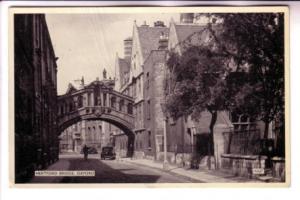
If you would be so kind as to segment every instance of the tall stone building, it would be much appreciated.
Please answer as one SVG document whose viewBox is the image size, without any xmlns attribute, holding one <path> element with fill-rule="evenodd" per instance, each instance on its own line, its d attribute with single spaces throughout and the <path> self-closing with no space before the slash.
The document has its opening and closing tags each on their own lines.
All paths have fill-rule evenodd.
<svg viewBox="0 0 300 200">
<path fill-rule="evenodd" d="M 44 168 L 58 159 L 58 138 L 57 115 L 57 105 L 56 101 L 57 91 L 57 67 L 55 55 L 44 14 L 14 14 L 14 58 L 15 92 L 15 177 L 15 181 L 19 183 L 25 181 L 33 175 L 34 170 Z"/>
<path fill-rule="evenodd" d="M 128 38 L 124 40 L 124 59 L 117 56 L 116 63 L 116 85 L 115 89 L 133 97 L 135 101 L 134 107 L 135 127 L 134 131 L 135 135 L 134 156 L 138 158 L 146 158 L 158 160 L 163 160 L 164 122 L 166 118 L 163 108 L 165 93 L 165 87 L 170 84 L 169 79 L 169 72 L 167 67 L 168 53 L 172 50 L 180 55 L 191 45 L 209 45 L 214 49 L 214 42 L 211 33 L 207 28 L 207 24 L 203 24 L 204 19 L 198 19 L 191 13 L 186 13 L 180 15 L 180 22 L 175 22 L 172 18 L 168 27 L 159 21 L 154 23 L 154 26 L 144 25 L 138 26 L 134 23 L 132 37 Z M 189 116 L 180 118 L 176 120 L 167 115 L 166 133 L 167 137 L 167 158 L 169 162 L 184 165 L 189 165 L 196 155 L 200 165 L 206 166 L 208 160 L 214 160 L 216 168 L 220 166 L 221 156 L 226 150 L 225 146 L 227 141 L 223 134 L 234 131 L 239 132 L 255 131 L 255 135 L 262 133 L 261 127 L 263 127 L 261 122 L 242 115 L 237 116 L 233 113 L 225 111 L 219 111 L 214 128 L 214 137 L 213 146 L 209 145 L 210 135 L 210 129 L 209 128 L 212 115 L 208 112 L 202 112 L 197 122 Z M 126 156 L 127 138 L 125 134 L 120 132 L 114 135 L 116 150 L 120 152 L 120 156 Z M 217 22 L 211 22 L 211 28 L 215 30 L 215 34 L 219 34 L 222 27 Z M 274 138 L 273 132 L 270 127 L 269 138 Z M 259 146 L 259 140 L 256 140 L 256 146 Z M 213 159 L 209 159 L 209 155 L 213 155 Z M 131 52 L 131 56 L 127 55 Z M 236 145 L 238 149 L 240 145 Z"/>
<path fill-rule="evenodd" d="M 134 131 L 135 135 L 135 156 L 139 157 L 143 157 L 146 153 L 145 149 L 149 149 L 148 148 L 144 141 L 146 137 L 148 137 L 148 132 L 145 128 L 145 123 L 144 119 L 145 113 L 144 83 L 145 74 L 144 73 L 144 67 L 146 59 L 148 58 L 152 50 L 158 49 L 159 44 L 158 42 L 161 35 L 168 35 L 169 29 L 165 26 L 163 22 L 159 21 L 154 23 L 154 26 L 147 25 L 145 21 L 143 25 L 139 26 L 134 22 L 133 28 L 133 32 L 132 37 L 128 38 L 124 40 L 124 58 L 116 58 L 116 90 L 133 97 L 135 102 L 133 107 L 135 119 L 135 127 Z M 126 144 L 126 135 L 118 134 L 117 138 L 123 138 L 119 140 L 123 140 Z"/>
<path fill-rule="evenodd" d="M 153 28 L 146 24 L 138 26 L 134 23 L 132 43 L 124 42 L 124 46 L 125 56 L 128 51 L 128 44 L 132 44 L 131 57 L 131 61 L 128 60 L 128 56 L 116 59 L 116 85 L 118 90 L 134 97 L 135 98 L 134 113 L 136 119 L 135 130 L 135 157 L 146 157 L 152 159 L 159 160 L 163 160 L 163 123 L 165 116 L 162 108 L 164 101 L 164 89 L 168 75 L 168 70 L 166 64 L 168 57 L 168 51 L 173 50 L 180 54 L 184 51 L 186 39 L 193 44 L 204 44 L 209 41 L 210 37 L 204 25 L 194 23 L 193 14 L 182 14 L 180 23 L 175 23 L 172 19 L 168 28 L 160 21 L 155 22 Z M 204 154 L 207 154 L 207 138 L 210 115 L 204 112 L 200 123 L 193 122 L 190 117 L 186 119 L 182 118 L 175 121 L 170 118 L 167 124 L 167 148 L 169 161 L 173 163 L 182 163 L 190 161 L 194 149 L 200 151 Z M 116 143 L 116 147 L 122 151 L 126 150 L 126 135 L 122 134 L 115 135 Z M 217 123 L 222 123 L 227 124 L 228 128 L 233 126 L 225 113 L 221 113 L 221 117 L 218 118 Z M 201 32 L 200 37 L 194 34 Z"/>
</svg>

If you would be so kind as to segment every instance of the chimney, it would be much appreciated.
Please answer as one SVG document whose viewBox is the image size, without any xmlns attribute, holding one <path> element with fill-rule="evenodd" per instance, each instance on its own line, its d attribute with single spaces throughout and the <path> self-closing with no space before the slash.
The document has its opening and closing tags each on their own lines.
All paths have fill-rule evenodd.
<svg viewBox="0 0 300 200">
<path fill-rule="evenodd" d="M 149 27 L 149 24 L 148 26 L 145 20 L 142 26 L 141 24 L 141 27 Z"/>
<path fill-rule="evenodd" d="M 191 24 L 193 23 L 194 17 L 194 13 L 181 13 L 180 16 L 180 23 Z"/>
<path fill-rule="evenodd" d="M 161 33 L 159 40 L 159 43 L 158 50 L 166 50 L 168 46 L 168 37 L 164 34 L 166 33 L 162 32 Z"/>
<path fill-rule="evenodd" d="M 124 40 L 124 56 L 125 60 L 126 58 L 130 58 L 131 57 L 132 47 L 132 43 L 133 41 L 131 37 L 127 38 Z"/>
<path fill-rule="evenodd" d="M 154 22 L 154 27 L 165 27 L 164 22 L 162 21 L 158 21 Z"/>
</svg>

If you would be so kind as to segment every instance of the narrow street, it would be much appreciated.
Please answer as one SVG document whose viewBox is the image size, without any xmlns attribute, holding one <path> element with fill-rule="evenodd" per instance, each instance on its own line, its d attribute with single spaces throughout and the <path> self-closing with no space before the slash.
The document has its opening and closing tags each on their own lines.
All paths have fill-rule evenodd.
<svg viewBox="0 0 300 200">
<path fill-rule="evenodd" d="M 114 160 L 101 160 L 97 158 L 89 158 L 87 161 L 80 157 L 72 157 L 68 158 L 62 158 L 56 163 L 55 163 L 46 170 L 95 170 L 95 176 L 91 177 L 34 177 L 30 183 L 192 183 L 189 179 L 184 177 L 168 173 L 161 170 L 151 168 Z"/>
</svg>

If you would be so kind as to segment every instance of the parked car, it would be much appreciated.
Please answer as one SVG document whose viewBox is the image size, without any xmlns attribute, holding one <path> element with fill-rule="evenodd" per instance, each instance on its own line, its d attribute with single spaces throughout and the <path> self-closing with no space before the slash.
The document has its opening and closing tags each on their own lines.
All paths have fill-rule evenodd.
<svg viewBox="0 0 300 200">
<path fill-rule="evenodd" d="M 110 146 L 106 146 L 102 148 L 101 155 L 101 160 L 109 158 L 108 159 L 114 160 L 116 157 L 116 155 L 114 151 L 114 148 Z"/>
<path fill-rule="evenodd" d="M 88 147 L 88 154 L 98 154 L 98 152 L 96 148 L 92 147 Z M 83 154 L 83 149 L 81 149 L 80 153 Z"/>
</svg>

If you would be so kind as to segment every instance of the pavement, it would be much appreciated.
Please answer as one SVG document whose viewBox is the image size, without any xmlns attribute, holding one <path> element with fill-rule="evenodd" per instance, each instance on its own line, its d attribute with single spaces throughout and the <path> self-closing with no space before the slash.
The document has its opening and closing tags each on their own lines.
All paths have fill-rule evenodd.
<svg viewBox="0 0 300 200">
<path fill-rule="evenodd" d="M 157 169 L 168 172 L 169 173 L 178 175 L 183 176 L 195 181 L 209 183 L 253 183 L 262 182 L 262 181 L 255 179 L 251 179 L 243 177 L 235 176 L 219 170 L 196 169 L 188 169 L 181 167 L 180 167 L 173 165 L 168 165 L 168 169 L 163 169 L 163 163 L 154 161 L 153 160 L 143 159 L 122 158 L 118 161 L 121 162 L 125 162 L 134 164 L 142 166 L 145 166 Z"/>
</svg>

